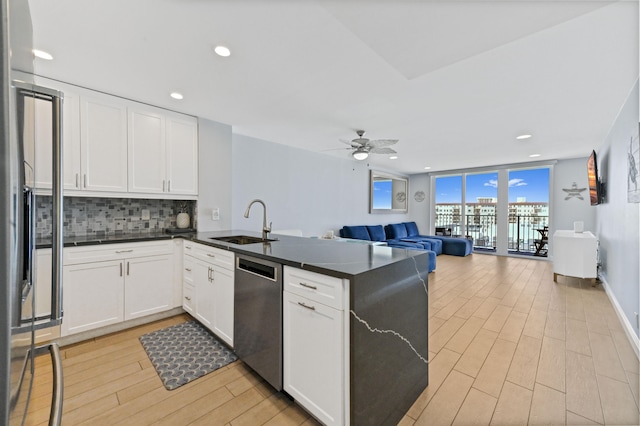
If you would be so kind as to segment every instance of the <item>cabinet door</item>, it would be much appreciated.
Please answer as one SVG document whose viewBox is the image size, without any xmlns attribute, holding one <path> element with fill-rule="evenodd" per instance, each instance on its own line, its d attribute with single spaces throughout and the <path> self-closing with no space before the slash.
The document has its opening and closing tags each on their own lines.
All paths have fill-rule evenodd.
<svg viewBox="0 0 640 426">
<path fill-rule="evenodd" d="M 125 268 L 124 319 L 128 320 L 171 309 L 173 294 L 173 262 L 171 254 L 131 259 L 125 260 Z"/>
<path fill-rule="evenodd" d="M 214 300 L 214 315 L 213 330 L 215 334 L 231 346 L 233 346 L 234 312 L 234 275 L 233 271 L 215 266 L 213 274 Z"/>
<path fill-rule="evenodd" d="M 214 316 L 214 289 L 212 277 L 213 271 L 210 265 L 204 262 L 195 260 L 193 264 L 193 272 L 196 295 L 195 306 L 195 316 L 201 323 L 211 330 L 213 330 Z"/>
<path fill-rule="evenodd" d="M 77 94 L 64 89 L 63 110 L 63 174 L 63 184 L 65 190 L 77 190 L 81 189 L 81 178 L 82 174 L 81 169 L 81 149 L 80 126 L 80 99 Z"/>
<path fill-rule="evenodd" d="M 128 108 L 128 167 L 129 173 L 128 188 L 130 192 L 153 193 L 162 193 L 166 191 L 166 183 L 165 128 L 165 119 L 162 114 L 151 109 L 147 110 L 132 107 Z"/>
<path fill-rule="evenodd" d="M 83 173 L 82 178 L 83 189 L 94 191 L 127 192 L 127 117 L 126 108 L 122 102 L 115 101 L 106 96 L 97 98 L 81 97 L 81 156 Z"/>
<path fill-rule="evenodd" d="M 185 116 L 178 117 L 171 115 L 167 117 L 166 127 L 167 145 L 167 168 L 168 190 L 171 194 L 197 195 L 198 191 L 198 133 L 197 120 L 191 117 Z"/>
<path fill-rule="evenodd" d="M 284 389 L 300 404 L 325 424 L 330 425 L 344 424 L 344 407 L 343 358 L 344 354 L 343 335 L 343 312 L 294 294 L 283 291 L 283 375 Z"/>
<path fill-rule="evenodd" d="M 62 325 L 62 335 L 64 336 L 105 326 L 123 321 L 124 301 L 124 266 L 122 261 L 106 261 L 100 262 L 65 266 L 63 270 L 64 278 L 64 296 L 63 300 L 64 314 Z"/>
</svg>

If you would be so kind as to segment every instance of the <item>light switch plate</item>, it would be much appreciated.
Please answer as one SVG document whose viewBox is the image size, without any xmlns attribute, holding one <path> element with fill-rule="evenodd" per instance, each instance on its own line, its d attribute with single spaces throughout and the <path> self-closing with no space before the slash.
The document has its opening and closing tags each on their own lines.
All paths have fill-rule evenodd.
<svg viewBox="0 0 640 426">
<path fill-rule="evenodd" d="M 219 208 L 213 208 L 212 211 L 211 219 L 215 221 L 219 220 L 220 219 Z"/>
<path fill-rule="evenodd" d="M 142 209 L 141 212 L 141 219 L 144 220 L 150 220 L 150 211 L 147 209 Z"/>
</svg>

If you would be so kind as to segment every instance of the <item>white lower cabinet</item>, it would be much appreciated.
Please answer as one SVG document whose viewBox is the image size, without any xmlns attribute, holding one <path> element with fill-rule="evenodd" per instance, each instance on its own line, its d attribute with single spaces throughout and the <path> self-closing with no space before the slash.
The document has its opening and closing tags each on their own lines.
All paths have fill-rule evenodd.
<svg viewBox="0 0 640 426">
<path fill-rule="evenodd" d="M 234 271 L 213 266 L 213 291 L 214 295 L 213 304 L 213 332 L 229 344 L 232 345 L 233 341 L 234 317 Z"/>
<path fill-rule="evenodd" d="M 291 268 L 285 267 L 283 299 L 283 375 L 284 389 L 301 405 L 323 423 L 327 425 L 341 425 L 347 423 L 345 419 L 346 376 L 345 365 L 345 327 L 344 310 L 325 305 L 317 300 L 324 300 L 324 296 L 311 294 L 306 298 L 291 291 L 291 273 L 300 274 L 339 286 L 338 293 L 342 294 L 342 284 L 341 280 Z M 301 281 L 307 285 L 310 281 Z"/>
<path fill-rule="evenodd" d="M 125 303 L 124 320 L 128 320 L 171 309 L 173 294 L 173 260 L 172 255 L 160 255 L 151 257 L 135 258 L 126 260 L 125 287 L 124 297 Z"/>
<path fill-rule="evenodd" d="M 235 255 L 231 252 L 188 241 L 184 242 L 184 250 L 183 293 L 184 293 L 183 308 L 230 346 L 233 346 L 234 302 L 234 272 L 233 268 Z"/>
<path fill-rule="evenodd" d="M 195 317 L 204 325 L 208 328 L 213 331 L 214 317 L 214 306 L 215 293 L 212 278 L 213 274 L 211 265 L 202 261 L 194 260 L 194 279 L 196 296 L 195 303 Z"/>
<path fill-rule="evenodd" d="M 64 313 L 61 332 L 64 336 L 105 326 L 123 321 L 124 317 L 124 294 L 123 263 L 119 260 L 98 262 L 64 266 L 63 271 L 63 283 L 64 287 L 63 300 Z"/>
<path fill-rule="evenodd" d="M 169 241 L 149 243 L 116 244 L 105 246 L 92 246 L 64 249 L 63 285 L 63 307 L 64 311 L 61 334 L 65 336 L 168 310 L 173 307 L 174 288 L 172 248 Z"/>
</svg>

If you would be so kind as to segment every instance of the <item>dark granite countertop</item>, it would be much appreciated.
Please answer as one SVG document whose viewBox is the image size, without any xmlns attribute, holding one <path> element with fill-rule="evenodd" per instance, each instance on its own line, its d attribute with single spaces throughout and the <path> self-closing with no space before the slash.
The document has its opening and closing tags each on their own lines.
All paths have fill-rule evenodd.
<svg viewBox="0 0 640 426">
<path fill-rule="evenodd" d="M 278 262 L 287 265 L 340 278 L 350 278 L 406 259 L 425 254 L 421 251 L 400 249 L 346 241 L 338 241 L 280 235 L 269 235 L 269 238 L 278 238 L 273 242 L 241 245 L 220 241 L 213 238 L 235 235 L 244 235 L 260 237 L 262 233 L 240 230 L 169 234 L 160 232 L 154 233 L 112 234 L 100 236 L 65 237 L 64 247 L 149 241 L 181 238 L 214 247 Z M 37 242 L 37 248 L 51 247 L 51 240 L 42 239 Z"/>
</svg>

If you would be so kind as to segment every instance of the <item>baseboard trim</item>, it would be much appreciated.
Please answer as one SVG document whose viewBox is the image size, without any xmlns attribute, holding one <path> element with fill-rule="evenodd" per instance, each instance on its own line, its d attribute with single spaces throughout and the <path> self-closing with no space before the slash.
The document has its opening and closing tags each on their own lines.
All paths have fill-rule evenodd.
<svg viewBox="0 0 640 426">
<path fill-rule="evenodd" d="M 114 324 L 100 328 L 66 336 L 55 339 L 55 340 L 61 347 L 77 343 L 116 332 L 131 328 L 174 316 L 185 312 L 182 307 L 177 307 L 170 310 Z"/>
<path fill-rule="evenodd" d="M 607 295 L 613 306 L 614 310 L 620 321 L 622 325 L 626 335 L 634 351 L 640 362 L 640 340 L 636 334 L 632 326 L 621 307 L 616 298 L 607 281 L 601 277 L 600 281 Z"/>
</svg>

